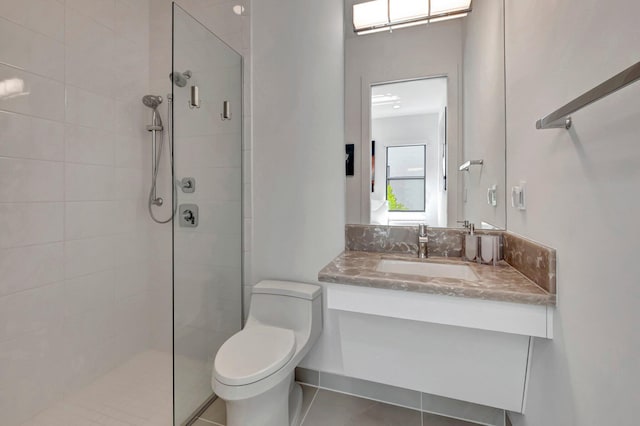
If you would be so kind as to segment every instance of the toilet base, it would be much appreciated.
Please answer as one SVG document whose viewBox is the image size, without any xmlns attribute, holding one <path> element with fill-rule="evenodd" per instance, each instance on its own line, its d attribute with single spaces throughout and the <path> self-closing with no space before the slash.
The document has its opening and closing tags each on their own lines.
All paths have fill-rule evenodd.
<svg viewBox="0 0 640 426">
<path fill-rule="evenodd" d="M 294 376 L 293 371 L 286 379 L 267 391 L 252 398 L 226 401 L 227 419 L 227 426 L 298 426 L 301 419 L 302 391 L 300 385 L 294 382 Z"/>
</svg>

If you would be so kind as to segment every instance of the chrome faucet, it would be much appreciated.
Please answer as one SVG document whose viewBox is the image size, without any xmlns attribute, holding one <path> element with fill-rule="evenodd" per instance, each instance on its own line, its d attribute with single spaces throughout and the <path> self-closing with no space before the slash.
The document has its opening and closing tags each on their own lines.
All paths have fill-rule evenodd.
<svg viewBox="0 0 640 426">
<path fill-rule="evenodd" d="M 428 237 L 427 233 L 428 229 L 428 225 L 424 224 L 419 224 L 418 243 L 418 258 L 428 258 Z"/>
</svg>

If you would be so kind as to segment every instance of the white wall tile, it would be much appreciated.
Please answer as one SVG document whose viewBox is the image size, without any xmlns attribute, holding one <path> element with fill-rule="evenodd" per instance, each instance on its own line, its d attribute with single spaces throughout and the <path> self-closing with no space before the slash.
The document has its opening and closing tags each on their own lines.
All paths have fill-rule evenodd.
<svg viewBox="0 0 640 426">
<path fill-rule="evenodd" d="M 69 86 L 66 87 L 66 122 L 72 123 L 107 131 L 112 131 L 115 123 L 115 100 L 110 98 L 81 89 Z"/>
<path fill-rule="evenodd" d="M 116 232 L 116 227 L 117 209 L 118 205 L 116 201 L 81 201 L 77 202 L 67 202 L 65 208 L 65 239 L 70 240 L 80 239 L 111 235 Z"/>
<path fill-rule="evenodd" d="M 115 171 L 115 197 L 119 200 L 124 200 L 139 199 L 148 195 L 150 179 L 143 181 L 143 171 L 137 168 L 117 168 Z M 172 194 L 168 193 L 163 196 L 166 202 L 170 204 Z"/>
<path fill-rule="evenodd" d="M 64 298 L 61 282 L 17 293 L 0 298 L 0 342 L 15 338 L 22 334 L 39 330 L 49 326 L 53 323 L 62 321 L 64 314 L 63 302 Z"/>
<path fill-rule="evenodd" d="M 65 158 L 67 162 L 103 165 L 113 165 L 115 153 L 115 135 L 107 131 L 101 131 L 88 127 L 73 125 L 65 125 Z"/>
<path fill-rule="evenodd" d="M 67 9 L 71 9 L 87 17 L 91 18 L 97 22 L 113 30 L 115 27 L 115 0 L 66 0 L 65 4 Z"/>
<path fill-rule="evenodd" d="M 0 180 L 0 193 L 0 340 L 10 338 L 11 346 L 0 345 L 0 359 L 13 370 L 0 369 L 0 416 L 3 424 L 21 424 L 55 400 L 89 382 L 119 361 L 149 347 L 151 290 L 148 277 L 149 240 L 150 224 L 146 207 L 150 164 L 149 134 L 144 130 L 151 113 L 139 100 L 149 89 L 149 1 L 143 0 L 120 2 L 116 18 L 116 0 L 0 0 L 0 80 L 7 91 L 6 80 L 14 78 L 23 84 L 23 93 L 0 98 Z M 163 297 L 170 297 L 164 313 L 171 313 L 170 269 L 168 286 L 162 288 Z M 164 349 L 171 350 L 170 317 L 165 338 Z M 170 254 L 172 241 L 164 241 Z M 170 36 L 165 47 L 170 52 Z M 55 295 L 47 288 L 58 288 Z M 116 294 L 122 305 L 115 305 Z M 120 185 L 116 191 L 116 175 Z"/>
<path fill-rule="evenodd" d="M 66 45 L 67 45 L 65 58 L 66 66 L 66 83 L 78 87 L 105 95 L 110 97 L 116 86 L 115 52 L 115 34 L 113 30 L 98 24 L 75 10 L 76 9 L 67 10 L 65 34 Z"/>
<path fill-rule="evenodd" d="M 115 300 L 118 301 L 123 300 L 138 295 L 144 295 L 148 290 L 149 264 L 143 261 L 120 266 L 116 267 L 116 274 L 114 282 L 115 286 Z"/>
<path fill-rule="evenodd" d="M 89 165 L 67 163 L 65 167 L 65 180 L 66 192 L 65 194 L 67 201 L 100 200 L 105 201 L 115 199 L 115 176 L 113 167 Z"/>
<path fill-rule="evenodd" d="M 115 252 L 114 237 L 99 237 L 95 238 L 69 241 L 65 241 L 65 274 L 67 278 L 71 278 L 83 275 L 115 268 Z"/>
<path fill-rule="evenodd" d="M 0 80 L 2 83 L 2 90 L 12 95 L 0 97 L 0 109 L 59 121 L 64 118 L 64 87 L 62 83 L 20 70 L 15 68 L 0 64 Z"/>
<path fill-rule="evenodd" d="M 35 160 L 28 160 L 0 157 L 0 193 L 0 202 L 23 202 L 46 201 L 63 201 L 64 187 L 64 164 L 60 162 L 55 162 Z"/>
<path fill-rule="evenodd" d="M 0 297 L 13 293 L 64 280 L 64 245 L 60 243 L 49 244 L 5 249 L 0 249 Z"/>
<path fill-rule="evenodd" d="M 145 263 L 149 257 L 147 247 L 148 249 L 148 241 L 146 238 L 146 233 L 142 229 L 137 232 L 117 235 L 114 239 L 116 254 L 115 260 L 117 265 L 119 266 Z"/>
<path fill-rule="evenodd" d="M 119 135 L 126 135 L 135 136 L 147 139 L 149 137 L 145 127 L 149 123 L 150 117 L 150 109 L 143 106 L 141 99 L 144 94 L 137 96 L 133 99 L 127 99 L 123 101 L 118 101 L 116 105 L 116 121 L 115 125 L 116 131 Z M 162 114 L 163 123 L 166 122 L 166 113 Z"/>
<path fill-rule="evenodd" d="M 0 0 L 0 16 L 22 25 L 32 30 L 36 31 L 60 41 L 64 41 L 64 15 L 65 17 L 64 3 L 50 0 Z"/>
<path fill-rule="evenodd" d="M 241 267 L 241 239 L 239 236 L 235 237 L 219 236 L 212 234 L 190 233 L 182 232 L 175 235 L 175 262 L 189 264 L 195 263 L 205 265 L 216 266 Z"/>
<path fill-rule="evenodd" d="M 30 117 L 23 115 L 0 111 L 0 145 L 0 156 L 60 161 L 64 160 L 64 127 L 61 123 Z"/>
<path fill-rule="evenodd" d="M 6 248 L 62 241 L 64 221 L 63 212 L 63 203 L 20 203 L 16 204 L 0 204 L 0 248 Z"/>
<path fill-rule="evenodd" d="M 150 336 L 148 325 L 149 318 L 148 313 L 148 306 L 146 302 L 146 295 L 137 295 L 120 301 L 119 302 L 116 309 L 116 314 L 115 323 L 117 330 L 121 331 L 120 335 L 125 339 L 118 343 L 124 346 L 127 346 L 129 351 L 134 352 L 145 347 Z"/>
<path fill-rule="evenodd" d="M 114 270 L 107 270 L 66 280 L 64 284 L 64 294 L 65 316 L 77 316 L 85 312 L 89 311 L 102 309 L 109 306 L 113 307 L 115 300 L 115 274 Z"/>
<path fill-rule="evenodd" d="M 205 168 L 214 167 L 241 167 L 242 157 L 241 144 L 237 133 L 228 133 L 226 134 L 186 137 L 180 139 L 180 144 L 174 148 L 174 152 L 176 167 L 182 169 L 193 167 Z"/>
<path fill-rule="evenodd" d="M 62 43 L 7 20 L 0 18 L 0 62 L 20 68 L 30 72 L 60 81 L 64 78 L 65 63 L 64 58 L 64 47 Z"/>
<path fill-rule="evenodd" d="M 123 37 L 133 40 L 139 40 L 146 39 L 149 34 L 149 12 L 148 3 L 143 1 L 116 0 L 116 31 Z"/>
<path fill-rule="evenodd" d="M 110 136 L 115 142 L 115 165 L 118 167 L 134 168 L 143 169 L 148 167 L 150 172 L 151 158 L 151 150 L 150 146 L 151 142 L 151 136 L 149 132 L 148 138 L 141 138 L 137 136 L 130 136 L 124 135 Z M 166 151 L 162 153 L 166 155 Z"/>
<path fill-rule="evenodd" d="M 180 282 L 184 282 L 200 286 L 210 286 L 216 288 L 215 292 L 222 298 L 228 300 L 234 300 L 238 298 L 242 272 L 240 267 L 219 266 L 203 263 L 185 263 L 181 262 L 175 264 L 175 275 L 180 278 Z"/>
<path fill-rule="evenodd" d="M 141 231 L 141 227 L 147 232 L 155 230 L 146 228 L 148 214 L 147 209 L 146 200 L 136 199 L 131 200 L 117 200 L 114 215 L 114 220 L 113 224 L 115 233 L 131 233 Z M 172 244 L 169 240 L 168 245 Z"/>
<path fill-rule="evenodd" d="M 140 102 L 141 92 L 147 92 L 149 84 L 149 41 L 146 37 L 144 40 L 130 40 L 118 34 L 115 40 L 116 52 L 114 64 L 116 72 L 116 80 L 115 95 L 118 100 L 133 100 Z M 171 66 L 162 68 L 167 73 Z M 126 70 L 126 79 L 122 74 L 122 70 Z"/>
<path fill-rule="evenodd" d="M 67 47 L 65 55 L 66 60 L 65 77 L 67 84 L 104 95 L 109 96 L 113 93 L 117 86 L 116 81 L 116 70 L 114 66 L 114 57 L 113 53 L 106 56 L 93 50 L 85 51 L 81 49 L 71 47 Z M 112 45 L 114 40 L 111 35 Z"/>
</svg>

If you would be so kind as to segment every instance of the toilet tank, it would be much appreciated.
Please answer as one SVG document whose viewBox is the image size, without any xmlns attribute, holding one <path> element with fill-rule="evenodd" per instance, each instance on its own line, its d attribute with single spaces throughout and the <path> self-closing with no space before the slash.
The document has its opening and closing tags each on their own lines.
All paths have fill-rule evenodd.
<svg viewBox="0 0 640 426">
<path fill-rule="evenodd" d="M 322 287 L 317 285 L 295 282 L 266 280 L 256 284 L 253 288 L 249 314 L 247 322 L 247 327 L 254 321 L 264 324 L 294 330 L 298 342 L 309 341 L 314 342 L 322 329 Z"/>
</svg>

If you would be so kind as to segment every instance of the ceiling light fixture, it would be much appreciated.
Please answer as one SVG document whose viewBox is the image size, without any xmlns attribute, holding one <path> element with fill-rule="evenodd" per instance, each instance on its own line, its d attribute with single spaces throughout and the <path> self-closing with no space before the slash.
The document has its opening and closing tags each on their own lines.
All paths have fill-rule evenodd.
<svg viewBox="0 0 640 426">
<path fill-rule="evenodd" d="M 360 35 L 424 24 L 465 17 L 472 9 L 472 0 L 374 0 L 353 5 L 353 21 L 354 31 Z"/>
</svg>

